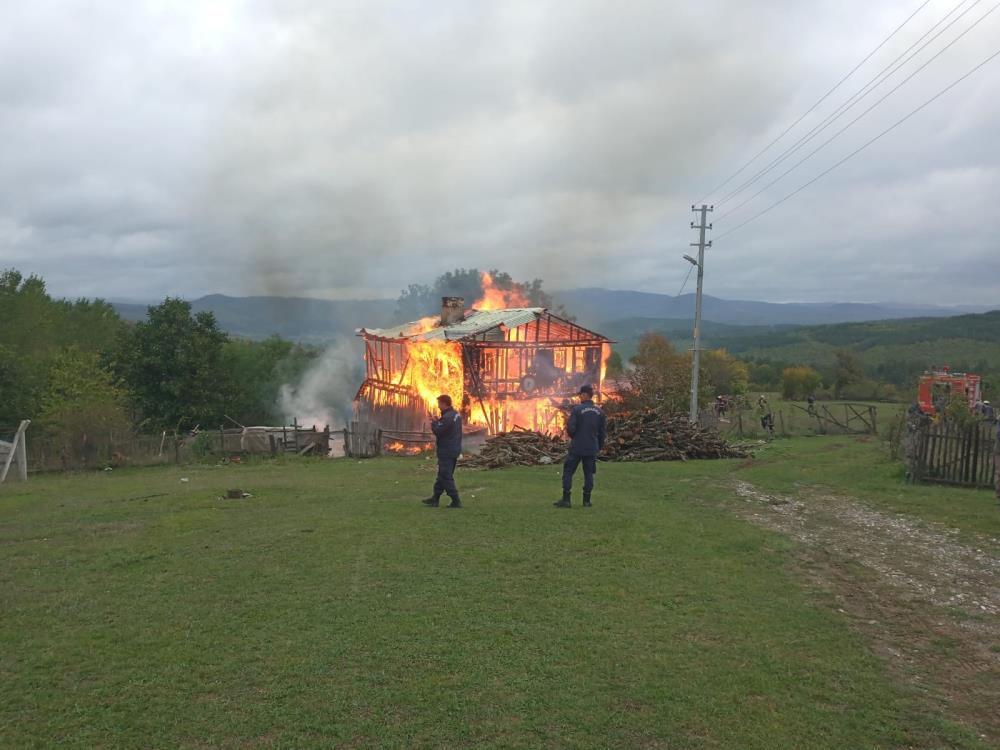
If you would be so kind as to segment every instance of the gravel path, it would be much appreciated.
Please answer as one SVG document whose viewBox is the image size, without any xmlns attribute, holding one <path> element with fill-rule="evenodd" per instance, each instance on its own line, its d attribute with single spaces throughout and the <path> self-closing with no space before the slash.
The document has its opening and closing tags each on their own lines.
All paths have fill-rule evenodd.
<svg viewBox="0 0 1000 750">
<path fill-rule="evenodd" d="M 736 507 L 741 517 L 801 542 L 798 555 L 810 580 L 836 597 L 838 608 L 865 636 L 876 653 L 887 661 L 894 676 L 913 686 L 951 718 L 971 727 L 991 746 L 1000 747 L 1000 539 L 982 538 L 972 543 L 960 538 L 957 531 L 908 517 L 872 509 L 855 499 L 832 495 L 804 494 L 794 497 L 769 495 L 740 480 L 734 490 L 746 502 Z"/>
</svg>

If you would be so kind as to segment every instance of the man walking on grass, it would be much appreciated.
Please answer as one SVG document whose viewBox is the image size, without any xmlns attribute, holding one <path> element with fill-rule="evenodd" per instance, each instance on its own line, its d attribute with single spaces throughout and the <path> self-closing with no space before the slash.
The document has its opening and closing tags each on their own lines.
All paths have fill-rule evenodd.
<svg viewBox="0 0 1000 750">
<path fill-rule="evenodd" d="M 451 396 L 441 395 L 437 400 L 441 416 L 435 420 L 431 414 L 431 429 L 436 438 L 436 448 L 438 464 L 438 470 L 432 496 L 422 501 L 425 506 L 438 507 L 441 494 L 445 493 L 452 499 L 447 508 L 461 508 L 462 506 L 454 479 L 454 473 L 462 447 L 462 420 L 460 414 L 453 409 Z"/>
<path fill-rule="evenodd" d="M 562 499 L 554 503 L 555 507 L 566 508 L 571 507 L 571 493 L 573 476 L 578 466 L 582 463 L 584 476 L 583 499 L 583 507 L 591 507 L 591 494 L 593 489 L 597 455 L 603 447 L 606 434 L 606 418 L 602 410 L 593 401 L 593 388 L 589 385 L 584 385 L 579 390 L 580 403 L 573 407 L 567 423 L 567 433 L 571 439 L 568 455 L 565 460 L 562 479 L 563 493 Z"/>
</svg>

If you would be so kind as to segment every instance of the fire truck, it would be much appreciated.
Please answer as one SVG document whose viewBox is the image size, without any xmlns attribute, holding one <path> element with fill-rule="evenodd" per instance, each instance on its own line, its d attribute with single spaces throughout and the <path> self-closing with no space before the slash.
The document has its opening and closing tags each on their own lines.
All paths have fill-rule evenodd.
<svg viewBox="0 0 1000 750">
<path fill-rule="evenodd" d="M 967 402 L 971 410 L 981 399 L 981 376 L 976 374 L 953 372 L 947 365 L 938 369 L 927 371 L 920 378 L 918 383 L 917 400 L 922 412 L 932 416 L 936 415 L 955 399 L 961 399 Z"/>
</svg>

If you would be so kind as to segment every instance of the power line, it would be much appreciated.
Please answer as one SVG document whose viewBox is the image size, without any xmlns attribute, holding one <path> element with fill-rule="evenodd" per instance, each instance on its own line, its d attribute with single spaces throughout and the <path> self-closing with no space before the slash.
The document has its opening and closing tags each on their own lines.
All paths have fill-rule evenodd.
<svg viewBox="0 0 1000 750">
<path fill-rule="evenodd" d="M 729 236 L 748 224 L 764 215 L 810 186 L 840 166 L 908 120 L 1000 55 L 999 49 L 990 56 L 889 127 L 878 134 L 810 180 L 763 210 L 715 238 L 715 241 Z"/>
<path fill-rule="evenodd" d="M 930 45 L 983 0 L 976 0 L 958 16 L 951 21 L 898 65 L 896 64 L 969 0 L 961 0 L 958 4 L 927 31 L 829 115 L 752 177 L 718 201 L 717 205 L 725 204 L 766 175 L 846 113 Z M 918 71 L 926 67 L 926 62 Z M 910 80 L 912 75 L 905 80 Z"/>
<path fill-rule="evenodd" d="M 721 183 L 707 193 L 698 203 L 702 203 L 710 196 L 724 187 L 779 141 L 838 89 L 860 68 L 901 30 L 911 20 L 925 7 L 932 1 L 926 0 L 836 84 L 772 141 Z"/>
<path fill-rule="evenodd" d="M 997 3 L 973 24 L 926 61 L 906 78 L 854 119 L 772 181 L 722 216 L 719 221 L 723 220 L 740 210 L 744 206 L 765 192 L 825 147 L 873 110 L 946 51 L 1000 7 L 1000 3 Z"/>
<path fill-rule="evenodd" d="M 685 278 L 681 286 L 681 287 L 676 296 L 679 297 L 683 292 L 690 278 L 691 274 L 694 269 L 694 265 L 691 265 Z"/>
</svg>

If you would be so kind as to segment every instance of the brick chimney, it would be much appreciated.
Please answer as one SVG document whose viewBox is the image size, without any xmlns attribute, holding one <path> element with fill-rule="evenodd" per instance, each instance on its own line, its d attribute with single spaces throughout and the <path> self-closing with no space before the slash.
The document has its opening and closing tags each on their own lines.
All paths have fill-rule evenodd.
<svg viewBox="0 0 1000 750">
<path fill-rule="evenodd" d="M 448 326 L 456 324 L 460 322 L 464 319 L 464 297 L 442 297 L 441 326 Z"/>
</svg>

